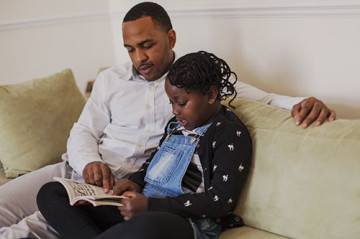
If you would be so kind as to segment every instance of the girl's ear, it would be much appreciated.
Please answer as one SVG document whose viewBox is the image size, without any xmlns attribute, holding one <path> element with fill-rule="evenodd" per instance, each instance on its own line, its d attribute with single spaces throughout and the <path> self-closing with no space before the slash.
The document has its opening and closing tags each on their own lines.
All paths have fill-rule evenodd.
<svg viewBox="0 0 360 239">
<path fill-rule="evenodd" d="M 218 94 L 218 90 L 216 86 L 210 86 L 210 88 L 208 92 L 208 103 L 210 104 L 214 104 L 216 102 Z"/>
</svg>

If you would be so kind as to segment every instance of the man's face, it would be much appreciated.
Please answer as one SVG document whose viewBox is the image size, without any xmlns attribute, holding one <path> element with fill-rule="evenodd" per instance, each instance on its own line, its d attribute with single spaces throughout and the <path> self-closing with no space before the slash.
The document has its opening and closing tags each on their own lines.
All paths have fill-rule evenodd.
<svg viewBox="0 0 360 239">
<path fill-rule="evenodd" d="M 175 32 L 172 30 L 166 32 L 159 27 L 154 25 L 151 17 L 142 17 L 137 20 L 123 23 L 123 28 L 122 26 L 124 46 L 127 50 L 135 69 L 149 81 L 153 81 L 159 79 L 162 75 L 166 73 L 173 62 L 174 58 L 174 54 L 172 50 L 175 44 L 176 38 Z"/>
<path fill-rule="evenodd" d="M 216 113 L 216 109 L 214 105 L 215 97 L 208 98 L 210 96 L 201 94 L 199 91 L 191 90 L 188 93 L 185 89 L 176 87 L 176 86 L 170 84 L 168 80 L 166 80 L 165 85 L 165 90 L 168 96 L 173 109 L 173 113 L 176 117 L 176 119 L 184 128 L 188 130 L 192 130 L 196 128 L 204 125 L 208 123 L 212 122 L 214 114 Z"/>
</svg>

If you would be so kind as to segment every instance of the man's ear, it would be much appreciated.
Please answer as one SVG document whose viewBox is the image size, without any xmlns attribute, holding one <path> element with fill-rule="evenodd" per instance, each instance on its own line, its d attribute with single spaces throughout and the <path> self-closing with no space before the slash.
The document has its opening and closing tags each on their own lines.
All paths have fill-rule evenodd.
<svg viewBox="0 0 360 239">
<path fill-rule="evenodd" d="M 171 50 L 172 49 L 175 47 L 176 39 L 176 32 L 172 29 L 170 29 L 167 34 L 168 43 Z"/>
<path fill-rule="evenodd" d="M 210 85 L 210 88 L 208 92 L 208 103 L 211 104 L 215 103 L 217 99 L 218 94 L 218 90 L 217 87 L 212 85 L 211 87 Z"/>
</svg>

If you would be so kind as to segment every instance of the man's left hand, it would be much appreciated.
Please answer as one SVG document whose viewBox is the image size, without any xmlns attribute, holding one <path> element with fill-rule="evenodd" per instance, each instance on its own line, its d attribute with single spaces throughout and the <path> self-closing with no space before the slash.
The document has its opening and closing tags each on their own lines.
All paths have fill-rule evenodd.
<svg viewBox="0 0 360 239">
<path fill-rule="evenodd" d="M 301 102 L 293 106 L 291 114 L 295 121 L 296 125 L 300 125 L 303 127 L 301 128 L 306 128 L 312 123 L 315 121 L 315 126 L 319 126 L 328 118 L 329 121 L 332 121 L 336 119 L 336 115 L 335 111 L 330 109 L 321 101 L 313 97 L 311 97 L 301 101 Z"/>
</svg>

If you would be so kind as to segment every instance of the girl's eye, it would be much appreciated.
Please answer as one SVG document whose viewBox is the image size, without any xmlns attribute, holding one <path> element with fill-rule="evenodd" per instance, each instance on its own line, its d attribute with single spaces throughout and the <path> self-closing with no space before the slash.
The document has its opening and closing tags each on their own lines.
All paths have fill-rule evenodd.
<svg viewBox="0 0 360 239">
<path fill-rule="evenodd" d="M 187 101 L 183 103 L 181 103 L 175 102 L 175 103 L 170 100 L 169 103 L 169 104 L 173 105 L 176 104 L 181 107 L 185 106 L 187 103 Z"/>
</svg>

